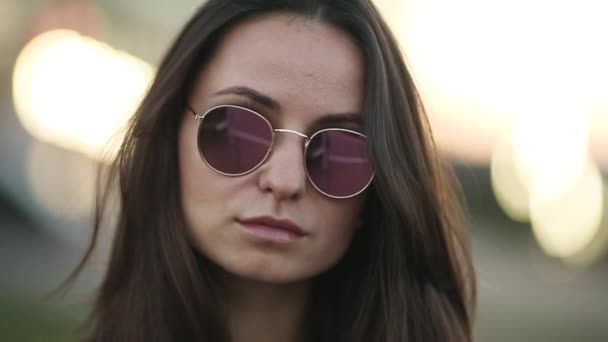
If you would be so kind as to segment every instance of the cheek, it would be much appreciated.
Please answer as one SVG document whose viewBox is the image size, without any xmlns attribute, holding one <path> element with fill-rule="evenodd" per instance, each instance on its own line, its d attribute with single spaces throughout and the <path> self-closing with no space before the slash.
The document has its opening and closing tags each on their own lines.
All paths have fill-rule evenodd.
<svg viewBox="0 0 608 342">
<path fill-rule="evenodd" d="M 218 221 L 225 207 L 220 204 L 225 196 L 222 190 L 222 183 L 223 179 L 216 174 L 205 165 L 199 154 L 196 143 L 197 123 L 194 119 L 191 123 L 186 117 L 180 131 L 178 148 L 179 162 L 180 186 L 181 200 L 185 218 L 187 223 L 190 228 L 194 238 L 203 232 L 203 227 L 208 227 L 220 223 L 213 221 Z"/>
</svg>

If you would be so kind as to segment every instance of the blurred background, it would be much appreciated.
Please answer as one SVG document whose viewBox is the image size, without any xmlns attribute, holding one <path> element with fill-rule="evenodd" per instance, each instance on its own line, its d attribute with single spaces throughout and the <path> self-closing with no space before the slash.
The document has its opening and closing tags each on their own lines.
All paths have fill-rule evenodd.
<svg viewBox="0 0 608 342">
<path fill-rule="evenodd" d="M 468 207 L 468 219 L 479 283 L 479 306 L 476 329 L 477 341 L 608 341 L 608 131 L 608 2 L 604 0 L 376 0 L 397 35 L 422 94 L 439 148 L 451 161 L 462 184 Z M 65 278 L 83 254 L 89 234 L 96 164 L 114 153 L 123 128 L 153 76 L 162 55 L 173 37 L 202 1 L 134 0 L 61 1 L 43 0 L 0 0 L 0 341 L 69 341 L 88 310 L 91 293 L 101 277 L 109 236 L 103 235 L 98 254 L 74 288 L 62 297 L 42 298 Z"/>
</svg>

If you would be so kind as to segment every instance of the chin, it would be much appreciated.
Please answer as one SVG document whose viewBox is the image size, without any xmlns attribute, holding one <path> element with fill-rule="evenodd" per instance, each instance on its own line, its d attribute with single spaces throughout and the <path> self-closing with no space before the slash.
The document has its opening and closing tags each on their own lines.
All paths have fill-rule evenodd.
<svg viewBox="0 0 608 342">
<path fill-rule="evenodd" d="M 278 285 L 283 285 L 306 282 L 325 272 L 336 264 L 336 262 L 328 262 L 320 264 L 312 264 L 309 262 L 304 262 L 299 265 L 293 264 L 287 265 L 283 263 L 284 259 L 280 260 L 270 260 L 264 258 L 259 260 L 252 260 L 246 265 L 223 265 L 229 267 L 223 267 L 225 271 L 234 276 L 252 281 Z"/>
<path fill-rule="evenodd" d="M 308 281 L 317 274 L 311 274 L 304 272 L 284 271 L 276 268 L 272 269 L 269 267 L 262 267 L 263 268 L 233 270 L 235 271 L 226 270 L 227 272 L 237 277 L 251 281 L 277 285 L 283 285 Z"/>
</svg>

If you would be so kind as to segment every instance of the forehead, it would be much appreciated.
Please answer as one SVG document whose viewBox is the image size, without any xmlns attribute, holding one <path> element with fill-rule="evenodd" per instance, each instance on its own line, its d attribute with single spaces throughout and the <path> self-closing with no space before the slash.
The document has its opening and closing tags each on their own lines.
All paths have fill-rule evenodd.
<svg viewBox="0 0 608 342">
<path fill-rule="evenodd" d="M 295 112 L 319 113 L 330 112 L 362 112 L 364 76 L 364 65 L 361 50 L 352 40 L 349 35 L 331 25 L 284 13 L 271 13 L 250 18 L 230 29 L 223 37 L 213 57 L 201 72 L 193 95 L 199 103 L 223 88 L 238 86 L 250 87 L 276 100 L 284 110 Z"/>
</svg>

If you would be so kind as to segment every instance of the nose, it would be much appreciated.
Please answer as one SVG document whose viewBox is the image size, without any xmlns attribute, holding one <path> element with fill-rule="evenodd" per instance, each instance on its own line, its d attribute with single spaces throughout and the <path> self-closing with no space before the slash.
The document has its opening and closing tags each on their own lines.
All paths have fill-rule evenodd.
<svg viewBox="0 0 608 342">
<path fill-rule="evenodd" d="M 264 192 L 272 193 L 277 200 L 281 200 L 296 199 L 302 196 L 305 190 L 307 181 L 306 172 L 304 168 L 304 139 L 300 136 L 292 134 L 285 134 L 275 133 L 275 138 L 270 156 L 266 162 L 261 167 L 258 182 L 260 189 Z"/>
</svg>

